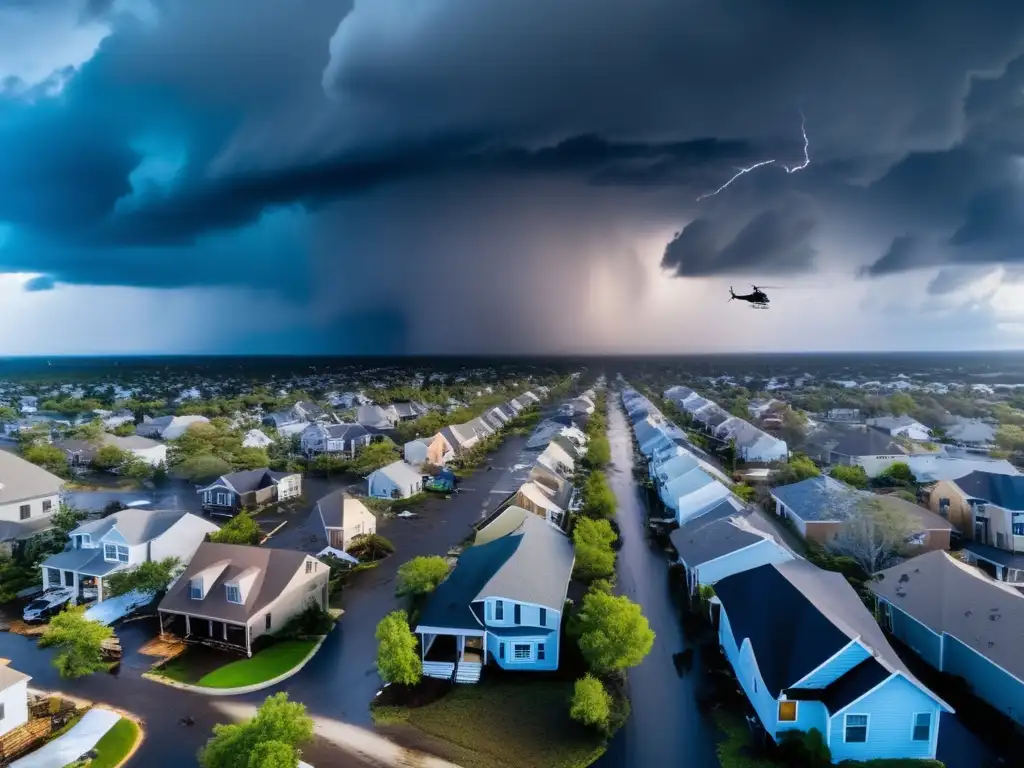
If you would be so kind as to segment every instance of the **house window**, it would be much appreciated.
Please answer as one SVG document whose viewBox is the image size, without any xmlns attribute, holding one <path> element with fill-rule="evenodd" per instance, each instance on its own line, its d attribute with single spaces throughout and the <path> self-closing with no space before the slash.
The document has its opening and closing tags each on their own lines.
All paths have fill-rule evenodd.
<svg viewBox="0 0 1024 768">
<path fill-rule="evenodd" d="M 31 508 L 29 504 L 19 506 L 19 512 L 20 520 L 25 520 L 29 518 L 31 513 Z"/>
<path fill-rule="evenodd" d="M 546 628 L 547 620 L 547 613 L 546 608 L 542 607 L 539 610 L 539 625 Z"/>
<path fill-rule="evenodd" d="M 868 726 L 869 716 L 865 714 L 846 714 L 844 720 L 844 741 L 848 743 L 863 743 L 867 741 Z"/>
<path fill-rule="evenodd" d="M 914 714 L 913 741 L 930 741 L 930 729 L 932 714 L 927 712 L 925 713 L 918 713 Z"/>
<path fill-rule="evenodd" d="M 503 621 L 503 601 L 498 599 L 495 603 L 495 621 Z"/>
<path fill-rule="evenodd" d="M 778 703 L 778 720 L 781 722 L 795 722 L 797 719 L 797 702 L 785 700 Z"/>
<path fill-rule="evenodd" d="M 109 562 L 129 563 L 129 551 L 127 546 L 106 543 L 104 546 L 104 561 Z"/>
<path fill-rule="evenodd" d="M 203 499 L 204 503 L 208 504 L 212 502 L 212 492 L 208 491 L 203 491 Z"/>
<path fill-rule="evenodd" d="M 1013 514 L 1012 531 L 1014 536 L 1024 536 L 1024 515 Z"/>
<path fill-rule="evenodd" d="M 52 508 L 52 501 L 48 500 L 44 500 L 42 503 L 42 514 L 46 514 L 50 512 Z"/>
<path fill-rule="evenodd" d="M 514 623 L 517 625 L 521 624 L 521 605 L 517 603 L 514 606 Z"/>
<path fill-rule="evenodd" d="M 225 493 L 218 492 L 216 495 L 217 501 L 217 506 L 228 506 L 229 502 L 229 494 Z"/>
<path fill-rule="evenodd" d="M 231 584 L 226 585 L 226 598 L 229 603 L 242 604 L 241 594 L 239 585 Z"/>
<path fill-rule="evenodd" d="M 305 573 L 309 575 L 312 571 L 313 562 L 309 560 L 307 560 L 305 564 Z"/>
<path fill-rule="evenodd" d="M 545 643 L 541 643 L 537 645 L 537 660 L 541 661 L 545 660 Z"/>
<path fill-rule="evenodd" d="M 265 629 L 270 631 L 271 627 L 272 621 L 271 613 L 267 613 L 265 616 Z"/>
<path fill-rule="evenodd" d="M 192 579 L 189 584 L 189 591 L 190 599 L 199 600 L 203 599 L 203 583 L 201 579 Z"/>
<path fill-rule="evenodd" d="M 503 643 L 499 643 L 499 659 L 504 659 L 505 657 L 505 643 L 501 642 Z"/>
<path fill-rule="evenodd" d="M 531 659 L 532 653 L 532 646 L 529 644 L 513 644 L 513 660 L 522 661 L 527 661 Z"/>
</svg>

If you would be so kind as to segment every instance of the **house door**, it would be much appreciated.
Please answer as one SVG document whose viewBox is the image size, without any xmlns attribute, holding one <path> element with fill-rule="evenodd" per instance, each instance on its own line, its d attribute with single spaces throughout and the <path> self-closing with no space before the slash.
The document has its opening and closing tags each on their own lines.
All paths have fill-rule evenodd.
<svg viewBox="0 0 1024 768">
<path fill-rule="evenodd" d="M 974 539 L 980 543 L 987 544 L 988 542 L 988 518 L 975 519 L 974 530 Z"/>
</svg>

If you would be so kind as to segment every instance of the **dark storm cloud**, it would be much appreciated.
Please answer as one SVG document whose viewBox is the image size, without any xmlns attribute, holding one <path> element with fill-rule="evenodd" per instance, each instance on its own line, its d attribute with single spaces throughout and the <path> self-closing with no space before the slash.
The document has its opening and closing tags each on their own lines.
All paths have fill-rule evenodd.
<svg viewBox="0 0 1024 768">
<path fill-rule="evenodd" d="M 299 296 L 310 281 L 341 281 L 352 293 L 374 291 L 383 278 L 376 266 L 418 258 L 461 296 L 503 258 L 531 265 L 535 284 L 548 269 L 567 275 L 582 274 L 609 233 L 674 222 L 682 234 L 665 248 L 664 265 L 680 276 L 796 271 L 813 267 L 828 222 L 908 240 L 865 270 L 866 277 L 937 264 L 1007 260 L 1018 233 L 985 195 L 1017 177 L 1009 156 L 1020 138 L 1022 2 L 868 2 L 660 0 L 456 0 L 412 6 L 401 0 L 260 0 L 240 14 L 235 0 L 183 3 L 157 0 L 155 20 L 132 20 L 106 2 L 82 1 L 82 10 L 113 25 L 113 33 L 56 99 L 0 97 L 0 218 L 19 234 L 0 251 L 0 268 L 45 272 L 59 281 L 163 286 L 232 284 L 278 288 Z M 489 231 L 477 233 L 457 200 L 436 200 L 440 186 L 472 199 L 495 199 Z M 183 160 L 169 181 L 139 180 L 155 151 L 150 146 L 180 145 Z M 267 215 L 302 207 L 294 216 L 320 234 L 312 246 L 294 231 L 273 231 Z M 778 163 L 745 177 L 720 196 L 696 203 L 694 198 L 721 185 L 741 166 L 770 157 Z M 422 215 L 416 241 L 386 236 L 402 226 L 411 188 Z M 796 175 L 780 170 L 801 160 L 800 110 L 806 115 L 813 164 Z M 580 233 L 588 248 L 563 248 L 558 222 L 562 210 Z M 537 203 L 550 215 L 522 240 Z M 632 270 L 631 242 L 612 248 Z M 501 239 L 516 243 L 520 252 L 495 246 Z"/>
<path fill-rule="evenodd" d="M 785 205 L 764 210 L 748 221 L 731 239 L 727 239 L 713 221 L 703 218 L 696 219 L 686 226 L 666 247 L 661 263 L 662 267 L 681 277 L 759 273 L 786 274 L 806 270 L 812 267 L 816 251 L 809 241 L 817 223 L 805 207 L 793 200 Z"/>
<path fill-rule="evenodd" d="M 974 284 L 992 275 L 998 271 L 998 267 L 953 267 L 942 269 L 929 283 L 927 287 L 927 293 L 932 296 L 943 296 L 957 291 Z"/>
</svg>

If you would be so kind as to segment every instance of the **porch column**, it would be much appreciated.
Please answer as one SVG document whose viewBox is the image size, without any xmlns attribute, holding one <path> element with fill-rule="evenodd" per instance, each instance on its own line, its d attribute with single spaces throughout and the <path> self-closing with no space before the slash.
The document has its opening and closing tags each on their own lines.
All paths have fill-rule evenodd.
<svg viewBox="0 0 1024 768">
<path fill-rule="evenodd" d="M 226 642 L 228 639 L 228 633 L 227 629 L 228 625 L 226 621 L 222 623 L 223 635 L 223 640 Z"/>
<path fill-rule="evenodd" d="M 187 636 L 191 634 L 190 627 L 190 618 L 188 614 L 185 614 L 186 636 Z"/>
<path fill-rule="evenodd" d="M 213 620 L 211 619 L 212 620 L 208 620 L 208 633 L 209 637 L 213 638 Z"/>
<path fill-rule="evenodd" d="M 48 590 L 50 586 L 49 583 L 49 569 L 44 566 L 42 568 L 43 584 L 44 592 Z"/>
<path fill-rule="evenodd" d="M 72 587 L 73 591 L 73 603 L 77 604 L 80 598 L 80 581 L 78 572 L 72 572 L 73 576 L 73 583 Z"/>
<path fill-rule="evenodd" d="M 457 641 L 458 659 L 460 662 L 464 660 L 465 640 L 466 639 L 464 635 L 459 635 Z"/>
<path fill-rule="evenodd" d="M 425 645 L 424 634 L 420 632 L 419 637 L 419 644 L 421 652 L 421 664 L 425 659 L 425 651 L 424 649 Z"/>
<path fill-rule="evenodd" d="M 250 630 L 250 626 L 247 624 L 245 628 L 246 640 L 246 648 L 247 656 L 250 657 L 252 656 L 251 649 L 251 643 L 250 639 L 251 635 Z"/>
<path fill-rule="evenodd" d="M 160 631 L 160 636 L 163 637 L 164 633 L 163 620 L 163 616 L 162 612 L 158 611 L 158 619 Z"/>
<path fill-rule="evenodd" d="M 104 598 L 103 591 L 103 579 L 99 577 L 96 577 L 97 595 L 97 602 L 102 602 Z"/>
</svg>

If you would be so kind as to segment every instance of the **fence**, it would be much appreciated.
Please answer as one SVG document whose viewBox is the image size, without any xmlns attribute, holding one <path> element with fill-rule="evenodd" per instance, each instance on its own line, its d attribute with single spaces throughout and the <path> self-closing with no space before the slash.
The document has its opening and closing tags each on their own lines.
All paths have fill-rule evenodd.
<svg viewBox="0 0 1024 768">
<path fill-rule="evenodd" d="M 57 706 L 51 705 L 51 699 L 43 699 L 29 703 L 29 722 L 0 737 L 0 766 L 6 765 L 45 743 L 53 732 L 63 727 L 78 713 L 73 703 L 57 699 Z"/>
</svg>

